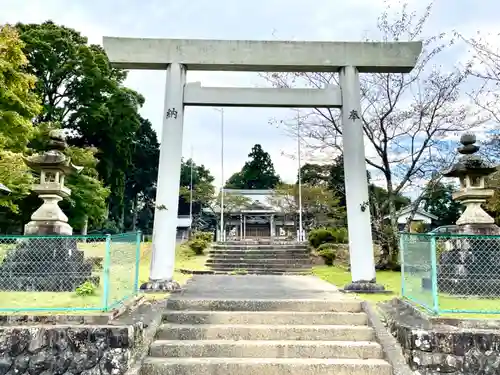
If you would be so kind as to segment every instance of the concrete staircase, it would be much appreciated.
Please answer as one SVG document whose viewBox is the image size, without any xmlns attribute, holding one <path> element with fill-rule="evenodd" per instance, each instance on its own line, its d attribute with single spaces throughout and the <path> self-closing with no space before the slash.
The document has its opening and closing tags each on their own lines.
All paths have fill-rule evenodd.
<svg viewBox="0 0 500 375">
<path fill-rule="evenodd" d="M 246 242 L 235 241 L 231 242 L 219 243 L 213 244 L 209 252 L 209 257 L 206 264 L 211 270 L 215 271 L 232 273 L 237 272 L 251 274 L 280 274 L 289 273 L 298 274 L 309 273 L 311 269 L 311 263 L 308 249 L 306 244 L 287 242 L 289 243 L 275 243 L 259 241 Z"/>
<path fill-rule="evenodd" d="M 367 316 L 361 310 L 360 302 L 354 299 L 343 299 L 333 300 L 311 299 L 295 300 L 191 299 L 169 299 L 162 325 L 141 370 L 141 375 L 251 375 L 255 374 L 262 375 L 392 375 L 392 367 L 383 358 L 382 348 L 374 339 L 374 330 L 367 325 Z"/>
</svg>

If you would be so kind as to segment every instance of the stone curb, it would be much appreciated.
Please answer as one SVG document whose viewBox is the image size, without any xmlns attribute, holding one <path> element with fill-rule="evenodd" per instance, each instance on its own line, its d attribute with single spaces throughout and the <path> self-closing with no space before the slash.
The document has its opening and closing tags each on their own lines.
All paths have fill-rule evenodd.
<svg viewBox="0 0 500 375">
<path fill-rule="evenodd" d="M 369 326 L 372 326 L 375 332 L 375 336 L 382 347 L 385 359 L 390 363 L 393 369 L 393 375 L 414 375 L 414 373 L 408 366 L 402 353 L 402 348 L 395 338 L 389 333 L 380 319 L 378 314 L 370 303 L 364 300 L 361 304 L 363 311 L 367 314 Z"/>
<path fill-rule="evenodd" d="M 141 345 L 133 355 L 130 366 L 126 373 L 123 375 L 139 375 L 141 368 L 146 357 L 148 356 L 150 348 L 155 339 L 158 330 L 162 322 L 163 314 L 163 310 L 166 303 L 165 301 L 158 301 L 155 305 L 151 304 L 147 306 L 142 305 L 145 310 L 147 310 L 145 316 L 140 318 L 140 320 L 144 325 L 144 330 Z M 143 321 L 147 319 L 147 323 Z"/>
</svg>

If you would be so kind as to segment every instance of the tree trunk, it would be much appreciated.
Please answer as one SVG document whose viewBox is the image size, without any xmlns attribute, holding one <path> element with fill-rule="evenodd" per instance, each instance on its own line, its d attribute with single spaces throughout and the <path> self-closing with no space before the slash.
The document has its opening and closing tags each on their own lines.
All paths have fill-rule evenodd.
<svg viewBox="0 0 500 375">
<path fill-rule="evenodd" d="M 400 270 L 399 259 L 398 228 L 397 217 L 397 213 L 394 200 L 394 193 L 390 176 L 386 176 L 387 182 L 387 186 L 388 198 L 387 202 L 388 206 L 390 222 L 390 230 L 386 233 L 386 239 L 382 242 L 383 253 L 377 266 L 377 269 Z"/>
</svg>

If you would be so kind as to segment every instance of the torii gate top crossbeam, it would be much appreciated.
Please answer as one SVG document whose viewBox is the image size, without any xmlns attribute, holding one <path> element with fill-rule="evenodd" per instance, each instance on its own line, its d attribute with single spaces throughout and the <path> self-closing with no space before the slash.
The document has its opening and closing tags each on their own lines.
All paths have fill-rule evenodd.
<svg viewBox="0 0 500 375">
<path fill-rule="evenodd" d="M 260 41 L 236 40 L 170 39 L 104 37 L 103 44 L 108 57 L 114 66 L 126 69 L 166 70 L 167 65 L 174 62 L 184 64 L 189 70 L 220 71 L 297 72 L 329 72 L 336 71 L 345 66 L 355 66 L 360 72 L 369 73 L 406 73 L 411 71 L 415 65 L 422 48 L 422 42 L 331 42 L 309 41 Z"/>
</svg>

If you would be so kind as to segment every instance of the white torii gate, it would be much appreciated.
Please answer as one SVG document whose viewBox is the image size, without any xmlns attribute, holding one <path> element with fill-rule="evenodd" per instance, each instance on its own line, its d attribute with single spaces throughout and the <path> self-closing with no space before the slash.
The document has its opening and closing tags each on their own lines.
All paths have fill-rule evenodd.
<svg viewBox="0 0 500 375">
<path fill-rule="evenodd" d="M 110 61 L 116 67 L 126 69 L 167 70 L 164 111 L 153 235 L 153 252 L 149 282 L 142 285 L 140 289 L 177 291 L 181 288 L 173 278 L 175 255 L 178 202 L 182 150 L 184 109 L 185 105 L 200 106 L 235 106 L 239 107 L 342 108 L 344 166 L 352 281 L 345 290 L 384 290 L 375 281 L 375 274 L 363 132 L 361 116 L 359 73 L 406 73 L 411 71 L 415 65 L 422 49 L 422 42 L 324 42 L 160 39 L 104 37 L 103 45 Z M 234 88 L 204 87 L 199 83 L 186 83 L 186 70 L 222 71 L 285 72 L 340 72 L 340 86 L 329 86 L 323 89 L 257 88 Z"/>
</svg>

